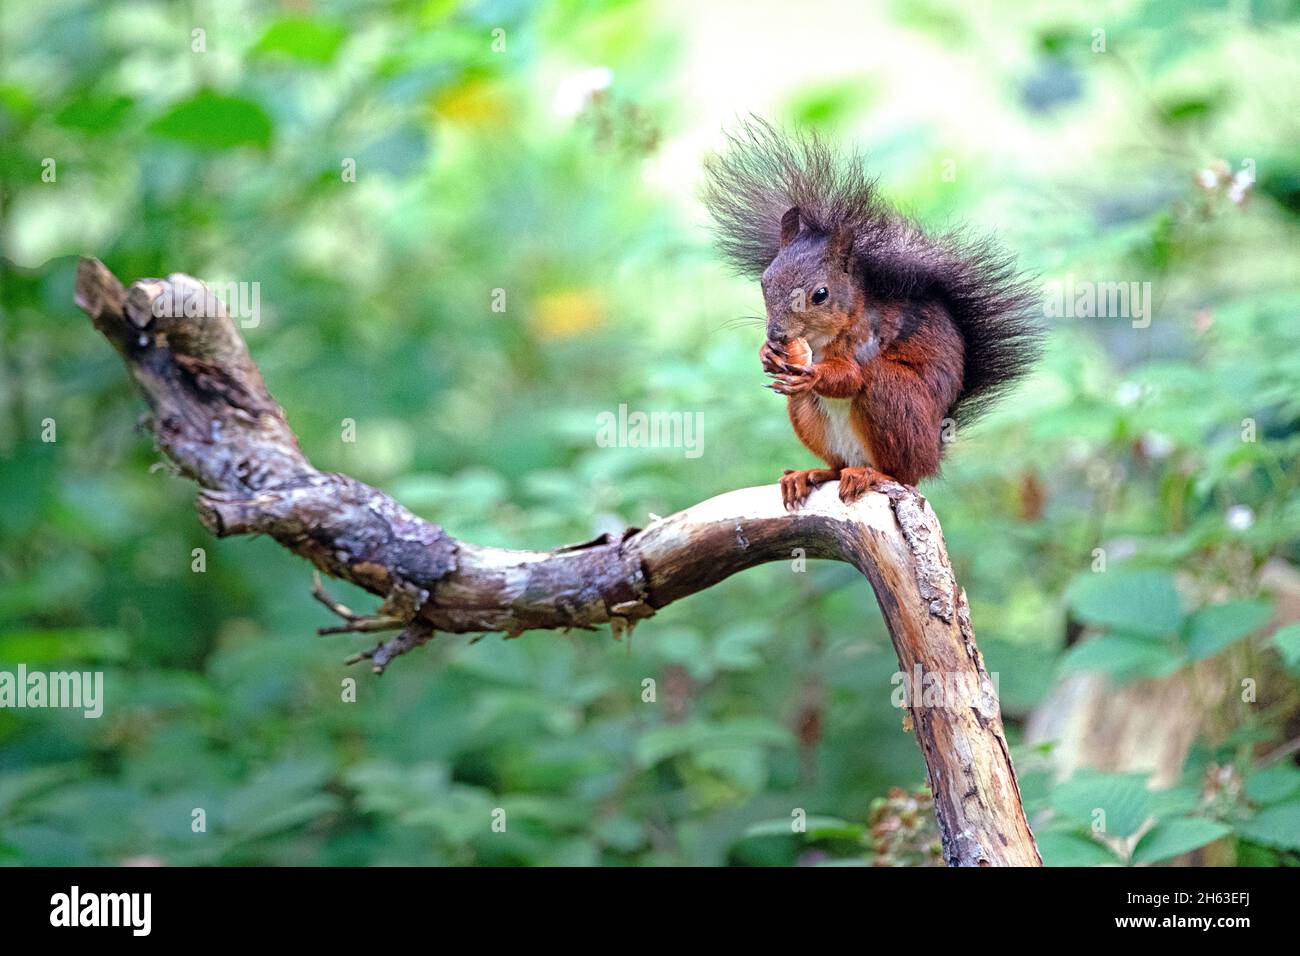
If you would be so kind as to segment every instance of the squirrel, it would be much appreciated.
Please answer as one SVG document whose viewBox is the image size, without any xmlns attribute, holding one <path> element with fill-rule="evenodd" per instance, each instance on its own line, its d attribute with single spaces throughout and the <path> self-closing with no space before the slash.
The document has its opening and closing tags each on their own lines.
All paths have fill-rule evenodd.
<svg viewBox="0 0 1300 956">
<path fill-rule="evenodd" d="M 766 340 L 759 351 L 763 370 L 774 379 L 766 386 L 787 397 L 788 414 L 798 438 L 828 467 L 785 471 L 779 485 L 786 510 L 798 509 L 817 485 L 839 480 L 839 498 L 850 504 L 888 479 L 911 486 L 939 472 L 946 424 L 969 424 L 1028 370 L 1040 353 L 1041 330 L 1030 315 L 1037 298 L 1009 255 L 988 238 L 970 238 L 960 230 L 933 236 L 883 203 L 859 153 L 837 154 L 818 136 L 785 133 L 753 117 L 728 137 L 730 150 L 706 160 L 703 201 L 714 219 L 719 249 L 742 274 L 760 277 L 766 308 Z"/>
</svg>

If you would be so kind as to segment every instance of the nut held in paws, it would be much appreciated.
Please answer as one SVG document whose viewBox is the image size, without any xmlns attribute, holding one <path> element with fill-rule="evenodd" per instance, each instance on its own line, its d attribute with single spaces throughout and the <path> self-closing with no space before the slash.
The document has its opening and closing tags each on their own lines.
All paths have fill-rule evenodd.
<svg viewBox="0 0 1300 956">
<path fill-rule="evenodd" d="M 805 338 L 800 337 L 790 341 L 785 347 L 785 352 L 788 362 L 793 365 L 806 366 L 811 364 L 812 359 L 810 346 Z"/>
</svg>

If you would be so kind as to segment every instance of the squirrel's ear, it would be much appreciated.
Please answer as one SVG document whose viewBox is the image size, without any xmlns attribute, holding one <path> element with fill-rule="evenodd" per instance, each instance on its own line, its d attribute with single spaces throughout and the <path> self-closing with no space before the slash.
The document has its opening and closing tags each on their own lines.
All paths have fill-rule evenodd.
<svg viewBox="0 0 1300 956">
<path fill-rule="evenodd" d="M 800 209 L 796 206 L 786 211 L 781 218 L 780 241 L 780 247 L 785 248 L 797 235 L 800 228 Z"/>
<path fill-rule="evenodd" d="M 852 257 L 853 235 L 849 229 L 843 228 L 836 231 L 831 237 L 828 245 L 827 256 L 829 261 L 838 263 L 844 272 L 849 272 Z"/>
</svg>

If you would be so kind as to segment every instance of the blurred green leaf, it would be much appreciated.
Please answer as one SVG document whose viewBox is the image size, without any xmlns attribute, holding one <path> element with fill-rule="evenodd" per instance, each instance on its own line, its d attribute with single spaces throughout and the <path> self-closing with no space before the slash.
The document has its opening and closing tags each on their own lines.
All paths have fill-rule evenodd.
<svg viewBox="0 0 1300 956">
<path fill-rule="evenodd" d="M 1112 851 L 1103 844 L 1091 838 L 1074 833 L 1050 831 L 1037 835 L 1037 841 L 1044 865 L 1055 867 L 1070 867 L 1115 865 L 1120 862 Z"/>
<path fill-rule="evenodd" d="M 79 628 L 59 630 L 23 630 L 0 635 L 0 662 L 23 662 L 30 668 L 52 663 L 81 664 L 119 662 L 129 658 L 129 643 L 125 633 L 116 629 Z"/>
<path fill-rule="evenodd" d="M 1246 794 L 1253 803 L 1260 805 L 1267 805 L 1283 801 L 1300 792 L 1300 769 L 1289 763 L 1280 763 L 1273 766 L 1247 774 L 1244 781 Z"/>
<path fill-rule="evenodd" d="M 1080 771 L 1070 779 L 1057 785 L 1050 797 L 1052 806 L 1073 825 L 1088 828 L 1099 827 L 1101 832 L 1109 836 L 1126 837 L 1136 833 L 1151 815 L 1151 797 L 1143 774 L 1115 774 Z"/>
<path fill-rule="evenodd" d="M 1295 673 L 1300 673 L 1300 623 L 1294 623 L 1278 629 L 1272 636 L 1272 642 L 1281 654 L 1288 669 Z"/>
<path fill-rule="evenodd" d="M 294 59 L 320 64 L 332 62 L 347 36 L 347 28 L 339 22 L 316 19 L 293 18 L 275 22 L 265 32 L 254 48 L 259 52 L 282 54 Z"/>
<path fill-rule="evenodd" d="M 337 797 L 317 792 L 324 783 L 328 772 L 324 762 L 288 760 L 261 770 L 245 785 L 233 793 L 226 802 L 224 821 L 229 830 L 243 838 L 254 838 L 302 824 L 337 807 Z"/>
<path fill-rule="evenodd" d="M 1160 677 L 1173 672 L 1184 663 L 1183 658 L 1166 647 L 1144 638 L 1115 634 L 1104 634 L 1085 639 L 1072 647 L 1061 657 L 1060 668 L 1063 674 L 1091 671 L 1104 672 L 1121 681 L 1147 677 Z"/>
<path fill-rule="evenodd" d="M 1231 601 L 1223 604 L 1209 606 L 1196 611 L 1187 622 L 1185 641 L 1191 660 L 1200 660 L 1214 655 L 1264 625 L 1272 615 L 1272 604 L 1268 601 Z"/>
<path fill-rule="evenodd" d="M 47 792 L 64 783 L 76 779 L 80 770 L 77 766 L 71 764 L 59 765 L 38 766 L 27 770 L 11 770 L 0 772 L 0 821 L 14 812 L 15 807 L 23 800 L 43 792 Z"/>
<path fill-rule="evenodd" d="M 784 746 L 791 742 L 790 732 L 780 725 L 762 717 L 747 717 L 716 724 L 703 721 L 657 727 L 642 733 L 637 744 L 637 761 L 642 766 L 651 766 L 665 759 L 682 754 L 715 751 L 714 759 L 722 759 L 719 754 L 727 749 L 757 746 Z"/>
<path fill-rule="evenodd" d="M 87 96 L 71 100 L 58 113 L 56 119 L 60 125 L 90 134 L 101 134 L 115 129 L 122 124 L 135 102 L 132 97 L 123 95 L 105 97 Z"/>
<path fill-rule="evenodd" d="M 53 827 L 39 824 L 21 824 L 4 829 L 3 838 L 6 845 L 13 848 L 20 860 L 27 866 L 88 866 L 94 858 L 89 845 L 80 835 Z"/>
<path fill-rule="evenodd" d="M 1067 601 L 1076 615 L 1086 623 L 1138 635 L 1157 637 L 1176 634 L 1184 621 L 1181 605 L 1172 575 L 1165 571 L 1149 570 L 1113 569 L 1103 573 L 1085 572 L 1076 577 L 1067 590 Z"/>
<path fill-rule="evenodd" d="M 150 124 L 149 129 L 157 135 L 195 147 L 220 150 L 249 145 L 266 147 L 270 145 L 274 127 L 271 118 L 258 103 L 250 99 L 202 90 L 191 97 L 174 105 L 165 113 Z"/>
<path fill-rule="evenodd" d="M 28 441 L 17 447 L 12 457 L 5 460 L 0 468 L 0 533 L 7 539 L 16 539 L 33 527 L 51 500 L 55 489 L 54 478 L 57 466 L 56 450 L 58 446 L 53 442 Z"/>
<path fill-rule="evenodd" d="M 1133 853 L 1132 863 L 1155 863 L 1190 852 L 1225 836 L 1231 833 L 1231 828 L 1219 822 L 1197 817 L 1185 817 L 1163 820 L 1141 837 Z"/>
<path fill-rule="evenodd" d="M 1287 850 L 1300 850 L 1300 800 L 1268 806 L 1251 818 L 1237 824 L 1237 831 L 1242 837 L 1267 846 Z"/>
<path fill-rule="evenodd" d="M 826 839 L 861 839 L 867 831 L 865 825 L 827 816 L 809 816 L 803 822 L 804 830 L 796 832 L 793 828 L 794 819 L 777 819 L 753 824 L 744 830 L 746 837 L 777 836 L 793 836 L 810 841 Z"/>
</svg>

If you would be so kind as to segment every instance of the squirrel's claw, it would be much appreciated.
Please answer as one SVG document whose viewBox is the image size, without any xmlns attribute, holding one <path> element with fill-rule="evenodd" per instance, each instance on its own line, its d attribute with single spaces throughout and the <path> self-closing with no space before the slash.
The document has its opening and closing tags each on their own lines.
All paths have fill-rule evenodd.
<svg viewBox="0 0 1300 956">
<path fill-rule="evenodd" d="M 813 489 L 819 485 L 836 479 L 840 472 L 836 469 L 816 469 L 792 470 L 786 469 L 780 481 L 780 487 L 783 503 L 787 511 L 797 510 L 807 499 Z"/>
<path fill-rule="evenodd" d="M 786 357 L 783 352 L 769 342 L 765 342 L 759 352 L 763 370 L 770 374 L 775 374 L 781 371 Z"/>
<path fill-rule="evenodd" d="M 780 488 L 784 507 L 788 511 L 794 511 L 806 500 L 812 490 L 807 481 L 806 472 L 789 470 L 780 478 Z"/>
<path fill-rule="evenodd" d="M 850 467 L 842 469 L 839 476 L 839 497 L 846 504 L 852 504 L 869 492 L 876 490 L 881 483 L 894 480 L 871 466 L 865 467 Z"/>
<path fill-rule="evenodd" d="M 811 390 L 816 383 L 816 378 L 812 375 L 778 374 L 774 376 L 774 381 L 770 387 L 779 393 L 788 396 L 802 393 Z"/>
</svg>

